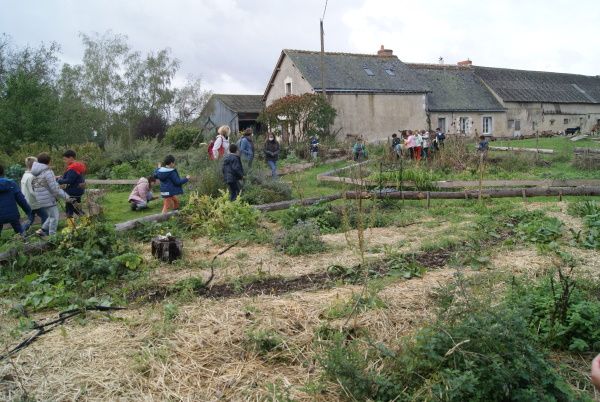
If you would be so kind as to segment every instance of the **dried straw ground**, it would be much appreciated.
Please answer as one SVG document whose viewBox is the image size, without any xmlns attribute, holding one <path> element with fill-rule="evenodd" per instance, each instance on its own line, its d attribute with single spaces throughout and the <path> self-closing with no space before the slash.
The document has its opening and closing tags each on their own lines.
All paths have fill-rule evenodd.
<svg viewBox="0 0 600 402">
<path fill-rule="evenodd" d="M 28 395 L 39 400 L 76 400 L 97 401 L 120 400 L 151 401 L 157 400 L 208 401 L 228 400 L 241 401 L 282 400 L 287 396 L 297 401 L 335 401 L 343 398 L 339 385 L 322 381 L 318 361 L 318 351 L 315 341 L 317 329 L 325 324 L 335 328 L 367 329 L 378 340 L 393 345 L 404 335 L 409 334 L 432 317 L 432 291 L 452 280 L 457 269 L 445 268 L 427 272 L 423 278 L 391 282 L 377 294 L 388 307 L 368 310 L 351 319 L 327 319 L 330 308 L 349 301 L 352 294 L 362 291 L 359 286 L 341 285 L 329 290 L 291 293 L 276 297 L 267 296 L 231 298 L 223 300 L 197 299 L 178 307 L 178 313 L 168 318 L 164 304 L 145 305 L 110 315 L 92 314 L 83 322 L 74 322 L 46 335 L 8 361 L 0 363 L 0 398 L 10 400 Z M 319 271 L 332 264 L 352 265 L 360 260 L 355 247 L 347 242 L 344 234 L 324 236 L 330 251 L 315 256 L 287 257 L 266 246 L 235 247 L 220 262 L 217 281 L 263 269 L 275 275 L 290 277 Z M 457 230 L 456 226 L 442 225 L 435 228 L 418 227 L 374 229 L 367 234 L 368 248 L 375 256 L 383 245 L 399 247 L 404 251 L 415 250 L 425 241 L 430 241 L 438 234 Z M 206 264 L 197 264 L 208 259 L 221 247 L 205 239 L 186 242 L 191 268 L 173 269 L 163 265 L 153 273 L 153 280 L 167 285 L 190 275 L 206 274 Z M 534 275 L 550 263 L 533 248 L 525 246 L 501 251 L 492 258 L 492 268 Z M 255 342 L 260 333 L 275 334 L 281 342 L 273 351 L 260 351 Z M 586 255 L 586 262 L 599 270 L 597 255 Z"/>
</svg>

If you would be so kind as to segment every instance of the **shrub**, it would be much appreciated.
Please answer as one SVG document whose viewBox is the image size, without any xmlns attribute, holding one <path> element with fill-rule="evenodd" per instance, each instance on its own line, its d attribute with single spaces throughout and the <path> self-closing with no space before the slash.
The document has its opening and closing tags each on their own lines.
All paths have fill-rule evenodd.
<svg viewBox="0 0 600 402">
<path fill-rule="evenodd" d="M 230 240 L 242 238 L 246 236 L 255 237 L 258 232 L 258 226 L 260 214 L 257 210 L 245 202 L 239 199 L 235 201 L 230 202 L 227 193 L 222 193 L 220 197 L 214 198 L 194 192 L 191 193 L 187 204 L 181 211 L 181 218 L 186 225 L 191 229 L 198 231 L 200 234 L 219 239 Z"/>
<path fill-rule="evenodd" d="M 516 228 L 516 235 L 522 240 L 534 243 L 539 243 L 546 244 L 556 240 L 561 237 L 562 233 L 563 223 L 557 218 L 546 216 L 543 211 L 533 211 L 531 212 L 527 212 L 522 216 L 520 221 Z"/>
<path fill-rule="evenodd" d="M 168 129 L 165 136 L 164 141 L 165 144 L 173 146 L 173 148 L 180 150 L 185 150 L 189 149 L 194 142 L 198 143 L 202 142 L 202 138 L 197 138 L 201 135 L 198 129 L 199 128 L 191 127 L 179 124 L 175 124 Z"/>
<path fill-rule="evenodd" d="M 253 172 L 245 181 L 243 190 L 242 191 L 242 199 L 249 203 L 254 205 L 270 203 L 288 200 L 292 198 L 292 190 L 289 184 L 280 180 L 273 180 L 271 177 L 259 172 Z"/>
<path fill-rule="evenodd" d="M 204 195 L 212 197 L 219 197 L 226 187 L 221 169 L 221 165 L 217 163 L 213 163 L 200 172 L 198 178 L 199 180 L 196 185 L 195 190 L 199 195 Z"/>
<path fill-rule="evenodd" d="M 319 229 L 313 222 L 304 222 L 300 221 L 293 227 L 279 234 L 275 241 L 275 243 L 278 249 L 286 254 L 295 256 L 305 254 L 319 253 L 325 250 L 325 245 L 321 238 Z"/>
<path fill-rule="evenodd" d="M 398 400 L 490 401 L 499 400 L 570 400 L 574 397 L 568 386 L 538 348 L 520 311 L 507 308 L 485 308 L 465 315 L 458 321 L 442 320 L 419 331 L 411 340 L 406 338 L 398 352 L 382 344 L 373 344 L 365 349 L 363 342 L 348 342 L 345 337 L 338 336 L 320 360 L 328 376 L 341 384 L 353 399 L 385 401 Z"/>
<path fill-rule="evenodd" d="M 285 228 L 289 229 L 293 227 L 300 221 L 313 223 L 318 227 L 320 231 L 325 233 L 334 231 L 342 226 L 342 215 L 334 211 L 330 204 L 322 203 L 306 207 L 295 205 L 288 209 L 281 218 L 281 223 Z"/>
<path fill-rule="evenodd" d="M 23 175 L 25 171 L 25 169 L 23 165 L 17 164 L 16 164 L 9 166 L 5 171 L 5 176 L 10 179 L 14 180 L 20 183 L 20 180 Z"/>
</svg>

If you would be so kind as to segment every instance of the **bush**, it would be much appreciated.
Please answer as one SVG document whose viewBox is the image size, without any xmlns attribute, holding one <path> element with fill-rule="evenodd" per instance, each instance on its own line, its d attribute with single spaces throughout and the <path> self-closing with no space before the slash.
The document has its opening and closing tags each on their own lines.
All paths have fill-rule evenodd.
<svg viewBox="0 0 600 402">
<path fill-rule="evenodd" d="M 242 199 L 251 204 L 255 205 L 264 204 L 289 200 L 292 198 L 292 190 L 289 184 L 280 180 L 273 180 L 271 177 L 259 172 L 253 172 L 245 181 L 243 190 L 242 191 Z"/>
<path fill-rule="evenodd" d="M 342 226 L 342 216 L 338 213 L 334 213 L 333 209 L 330 204 L 322 203 L 306 207 L 295 205 L 289 208 L 281 217 L 281 223 L 287 230 L 293 227 L 299 222 L 311 222 L 317 226 L 321 232 L 327 233 L 332 232 L 338 229 Z"/>
<path fill-rule="evenodd" d="M 326 248 L 324 243 L 321 238 L 319 229 L 313 222 L 304 222 L 300 221 L 295 226 L 290 229 L 286 230 L 276 238 L 275 243 L 278 249 L 286 254 L 295 256 L 300 255 L 318 253 L 324 251 Z"/>
<path fill-rule="evenodd" d="M 206 235 L 212 238 L 227 240 L 234 240 L 242 238 L 257 237 L 260 214 L 257 210 L 245 202 L 239 199 L 235 201 L 230 202 L 227 193 L 222 193 L 220 197 L 216 198 L 194 192 L 190 196 L 186 205 L 181 211 L 181 219 L 190 229 L 198 231 L 201 235 Z"/>
<path fill-rule="evenodd" d="M 174 148 L 180 150 L 185 150 L 189 149 L 194 142 L 198 143 L 202 143 L 202 138 L 197 138 L 201 136 L 200 131 L 197 129 L 199 128 L 191 127 L 179 124 L 175 124 L 168 129 L 165 136 L 164 141 L 165 144 L 170 145 Z"/>
<path fill-rule="evenodd" d="M 546 244 L 556 240 L 562 236 L 563 223 L 557 218 L 546 216 L 543 211 L 523 212 L 519 223 L 516 228 L 516 234 L 521 240 L 534 243 Z"/>
<path fill-rule="evenodd" d="M 200 172 L 198 178 L 199 180 L 196 185 L 195 190 L 199 195 L 204 195 L 212 197 L 219 197 L 226 188 L 220 164 L 218 163 L 213 163 Z"/>
<path fill-rule="evenodd" d="M 441 320 L 434 324 L 419 331 L 411 340 L 407 338 L 397 352 L 382 344 L 373 344 L 365 350 L 362 342 L 348 342 L 346 337 L 338 336 L 320 360 L 328 377 L 341 384 L 354 400 L 366 400 L 389 401 L 394 400 L 493 401 L 516 400 L 573 400 L 574 396 L 565 382 L 557 373 L 551 363 L 546 361 L 544 353 L 539 350 L 520 311 L 507 308 L 485 308 L 465 315 L 458 321 Z"/>
<path fill-rule="evenodd" d="M 25 169 L 22 165 L 18 164 L 14 164 L 5 169 L 5 176 L 10 179 L 17 181 L 17 183 L 20 183 L 21 178 L 23 175 L 25 171 Z"/>
</svg>

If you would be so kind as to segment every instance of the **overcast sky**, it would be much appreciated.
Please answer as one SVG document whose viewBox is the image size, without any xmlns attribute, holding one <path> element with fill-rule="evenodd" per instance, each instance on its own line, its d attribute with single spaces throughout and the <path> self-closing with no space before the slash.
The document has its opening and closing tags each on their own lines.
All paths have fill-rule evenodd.
<svg viewBox="0 0 600 402">
<path fill-rule="evenodd" d="M 127 35 L 130 46 L 135 50 L 148 51 L 169 47 L 182 64 L 176 82 L 182 82 L 189 75 L 202 78 L 205 88 L 218 93 L 263 93 L 281 48 L 320 50 L 318 23 L 326 0 L 4 0 L 0 0 L 0 32 L 8 34 L 16 45 L 36 45 L 42 42 L 56 41 L 61 45 L 63 61 L 79 64 L 83 51 L 78 34 L 109 31 Z M 567 72 L 594 75 L 600 74 L 600 33 L 599 29 L 600 7 L 598 0 L 419 0 L 329 0 L 325 17 L 326 51 L 373 53 L 383 44 L 404 62 L 436 63 L 440 57 L 450 64 L 470 57 L 476 65 Z"/>
</svg>

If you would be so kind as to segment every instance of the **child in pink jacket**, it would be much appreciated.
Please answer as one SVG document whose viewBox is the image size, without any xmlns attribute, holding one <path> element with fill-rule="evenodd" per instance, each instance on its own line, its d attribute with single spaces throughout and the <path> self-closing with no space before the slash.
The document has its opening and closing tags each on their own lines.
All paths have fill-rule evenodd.
<svg viewBox="0 0 600 402">
<path fill-rule="evenodd" d="M 142 210 L 148 208 L 148 202 L 153 199 L 153 195 L 151 191 L 151 187 L 157 180 L 153 177 L 141 177 L 138 181 L 131 193 L 128 200 L 131 205 L 131 211 Z"/>
</svg>

